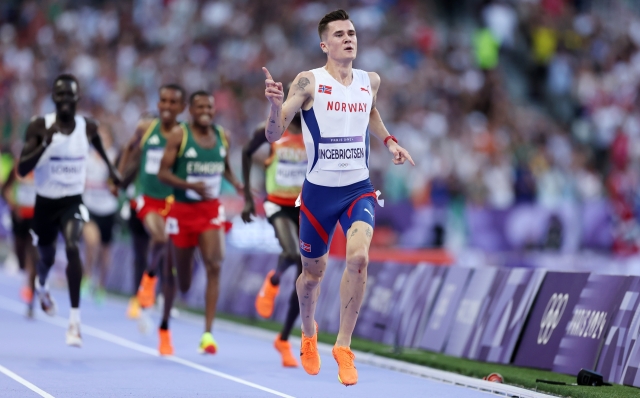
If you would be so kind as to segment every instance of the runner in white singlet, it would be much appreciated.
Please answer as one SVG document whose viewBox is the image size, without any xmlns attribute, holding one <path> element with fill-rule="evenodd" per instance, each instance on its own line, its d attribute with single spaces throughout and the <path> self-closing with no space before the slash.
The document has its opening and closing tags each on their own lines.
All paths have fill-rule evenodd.
<svg viewBox="0 0 640 398">
<path fill-rule="evenodd" d="M 36 198 L 31 232 L 41 258 L 36 265 L 38 277 L 36 287 L 42 310 L 52 317 L 56 312 L 56 306 L 48 290 L 46 282 L 49 270 L 54 263 L 58 233 L 62 231 L 68 263 L 66 270 L 71 306 L 66 342 L 70 346 L 82 346 L 80 330 L 80 287 L 82 276 L 82 266 L 78 244 L 84 223 L 88 221 L 88 211 L 82 202 L 82 197 L 85 187 L 87 160 L 90 142 L 107 165 L 112 182 L 117 185 L 121 179 L 119 173 L 111 163 L 102 145 L 95 120 L 76 115 L 76 106 L 79 99 L 78 82 L 74 75 L 64 74 L 56 78 L 53 85 L 52 99 L 56 107 L 56 112 L 32 119 L 27 128 L 25 142 L 18 166 L 18 173 L 22 178 L 33 170 L 35 175 Z"/>
<path fill-rule="evenodd" d="M 324 67 L 300 73 L 295 79 L 285 103 L 282 83 L 274 81 L 267 69 L 263 68 L 266 78 L 265 94 L 272 105 L 265 133 L 271 143 L 280 138 L 297 111 L 301 110 L 304 139 L 308 158 L 308 168 L 300 199 L 300 250 L 302 254 L 303 270 L 297 282 L 302 328 L 301 362 L 306 372 L 315 376 L 320 370 L 320 358 L 317 348 L 317 325 L 314 320 L 315 309 L 328 258 L 327 253 L 337 222 L 341 224 L 347 239 L 347 263 L 340 287 L 341 304 L 339 333 L 332 353 L 338 364 L 338 378 L 343 385 L 357 384 L 358 374 L 353 364 L 354 356 L 349 347 L 365 291 L 369 248 L 373 234 L 375 210 L 374 206 L 380 192 L 375 192 L 369 180 L 369 140 L 371 134 L 383 141 L 392 155 L 394 164 L 399 165 L 407 161 L 414 164 L 409 154 L 386 129 L 376 108 L 376 99 L 381 79 L 376 73 L 353 69 L 352 64 L 357 52 L 357 39 L 355 29 L 345 10 L 337 10 L 324 16 L 319 24 L 320 48 L 328 57 Z"/>
</svg>

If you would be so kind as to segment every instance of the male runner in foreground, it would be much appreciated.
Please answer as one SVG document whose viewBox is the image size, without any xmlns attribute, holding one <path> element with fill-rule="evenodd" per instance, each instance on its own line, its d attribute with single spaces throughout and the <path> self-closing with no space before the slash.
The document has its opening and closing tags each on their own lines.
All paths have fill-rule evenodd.
<svg viewBox="0 0 640 398">
<path fill-rule="evenodd" d="M 224 215 L 224 210 L 218 199 L 223 176 L 240 192 L 242 186 L 231 171 L 228 161 L 228 145 L 224 130 L 219 126 L 212 124 L 215 112 L 213 96 L 206 91 L 197 91 L 190 96 L 189 103 L 190 122 L 175 127 L 168 138 L 158 175 L 160 181 L 173 188 L 175 201 L 167 218 L 167 230 L 170 238 L 163 290 L 165 299 L 163 316 L 159 331 L 159 351 L 161 355 L 173 355 L 173 350 L 169 329 L 169 318 L 175 295 L 175 285 L 174 264 L 178 280 L 180 291 L 185 294 L 189 289 L 192 279 L 192 261 L 195 248 L 199 247 L 207 274 L 207 282 L 205 294 L 205 328 L 200 343 L 200 353 L 216 354 L 217 345 L 211 333 L 218 298 L 220 270 L 225 248 L 224 235 L 227 224 Z"/>
<path fill-rule="evenodd" d="M 373 234 L 374 220 L 374 202 L 377 196 L 369 179 L 369 132 L 383 141 L 393 156 L 393 164 L 414 163 L 409 154 L 386 129 L 376 108 L 376 98 L 380 84 L 380 77 L 375 73 L 352 69 L 352 63 L 357 53 L 357 39 L 355 29 L 345 10 L 337 10 L 324 16 L 319 24 L 320 47 L 327 56 L 327 63 L 324 67 L 300 73 L 295 79 L 285 103 L 282 83 L 274 81 L 265 67 L 265 94 L 271 105 L 265 133 L 269 142 L 275 142 L 280 138 L 298 110 L 302 109 L 302 126 L 309 164 L 301 195 L 300 244 L 303 266 L 303 271 L 297 282 L 302 324 L 301 362 L 306 372 L 314 376 L 320 369 L 320 358 L 317 348 L 317 325 L 314 320 L 315 309 L 328 257 L 328 248 L 338 220 L 346 233 L 347 243 L 346 267 L 340 286 L 341 307 L 339 332 L 332 352 L 339 366 L 338 377 L 340 382 L 347 386 L 356 384 L 358 376 L 353 362 L 355 357 L 349 347 L 365 291 L 369 248 Z"/>
</svg>

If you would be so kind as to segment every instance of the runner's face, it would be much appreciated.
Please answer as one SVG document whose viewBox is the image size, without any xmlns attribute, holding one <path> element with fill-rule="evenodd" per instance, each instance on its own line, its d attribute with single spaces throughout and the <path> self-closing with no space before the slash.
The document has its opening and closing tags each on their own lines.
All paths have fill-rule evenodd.
<svg viewBox="0 0 640 398">
<path fill-rule="evenodd" d="M 355 29 L 351 21 L 349 20 L 342 21 L 335 21 L 331 22 L 327 25 L 327 29 L 324 40 L 321 44 L 322 49 L 327 52 L 330 58 L 341 61 L 351 61 L 356 58 L 357 50 L 357 39 Z"/>
<path fill-rule="evenodd" d="M 185 107 L 184 100 L 182 93 L 178 90 L 167 88 L 165 88 L 160 91 L 160 97 L 157 105 L 162 123 L 174 123 L 178 115 L 183 112 Z"/>
<path fill-rule="evenodd" d="M 212 124 L 213 117 L 215 113 L 214 100 L 213 96 L 209 96 L 199 95 L 194 98 L 190 106 L 189 110 L 193 120 L 194 124 L 195 124 L 201 127 L 206 127 Z"/>
<path fill-rule="evenodd" d="M 52 99 L 56 107 L 57 113 L 61 115 L 71 116 L 75 116 L 76 105 L 79 99 L 77 84 L 71 80 L 58 80 L 53 87 Z"/>
</svg>

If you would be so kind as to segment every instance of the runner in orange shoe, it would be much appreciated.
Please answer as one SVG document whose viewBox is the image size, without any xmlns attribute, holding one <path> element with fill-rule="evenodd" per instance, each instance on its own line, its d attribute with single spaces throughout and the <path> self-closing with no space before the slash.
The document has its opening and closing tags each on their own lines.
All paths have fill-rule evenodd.
<svg viewBox="0 0 640 398">
<path fill-rule="evenodd" d="M 159 118 L 146 118 L 140 121 L 134 134 L 125 149 L 120 162 L 120 167 L 125 176 L 125 184 L 129 184 L 137 175 L 139 194 L 136 200 L 137 204 L 137 217 L 141 220 L 151 239 L 149 251 L 149 262 L 141 280 L 137 295 L 137 300 L 142 310 L 154 306 L 156 292 L 157 274 L 161 268 L 159 264 L 163 261 L 167 239 L 165 228 L 165 219 L 170 209 L 172 201 L 172 188 L 161 183 L 157 176 L 167 139 L 172 129 L 178 125 L 177 117 L 184 109 L 186 105 L 185 91 L 181 86 L 174 84 L 167 84 L 159 88 L 159 101 L 157 105 L 159 113 Z M 147 332 L 149 327 L 149 317 L 143 312 L 139 319 L 139 325 L 142 332 Z"/>
<path fill-rule="evenodd" d="M 240 192 L 243 188 L 232 172 L 228 162 L 228 142 L 225 132 L 220 126 L 212 124 L 215 113 L 214 98 L 209 92 L 199 91 L 191 95 L 189 101 L 189 110 L 191 121 L 175 127 L 168 139 L 157 177 L 164 183 L 173 187 L 175 202 L 167 219 L 167 231 L 170 237 L 168 261 L 164 269 L 164 312 L 159 331 L 160 344 L 159 349 L 161 355 L 170 355 L 173 351 L 169 329 L 169 318 L 175 295 L 176 285 L 175 279 L 177 275 L 180 292 L 185 293 L 189 290 L 192 279 L 192 262 L 194 250 L 199 247 L 207 274 L 207 281 L 205 293 L 205 320 L 204 331 L 200 343 L 200 353 L 215 354 L 218 348 L 211 332 L 216 310 L 219 288 L 219 276 L 225 248 L 225 230 L 228 225 L 224 216 L 224 210 L 218 199 L 221 189 L 222 177 L 226 179 Z"/>
<path fill-rule="evenodd" d="M 302 255 L 303 270 L 296 284 L 299 299 L 303 333 L 301 359 L 303 368 L 310 374 L 318 374 L 320 366 L 314 317 L 322 280 L 328 259 L 328 249 L 338 221 L 346 235 L 346 267 L 340 284 L 340 326 L 333 352 L 338 365 L 338 380 L 346 386 L 357 384 L 358 375 L 354 365 L 354 356 L 349 347 L 366 288 L 368 253 L 373 234 L 375 206 L 378 196 L 369 179 L 369 141 L 372 135 L 381 140 L 387 147 L 396 165 L 413 162 L 409 154 L 387 130 L 376 107 L 376 100 L 381 80 L 378 74 L 352 68 L 357 52 L 357 40 L 355 28 L 344 10 L 337 10 L 325 15 L 319 23 L 320 48 L 327 56 L 327 63 L 322 67 L 300 73 L 294 80 L 285 103 L 282 82 L 276 82 L 265 67 L 265 94 L 271 105 L 265 133 L 269 143 L 280 139 L 296 113 L 301 110 L 303 135 L 309 163 L 300 198 L 301 211 L 299 244 Z"/>
<path fill-rule="evenodd" d="M 299 114 L 296 115 L 281 139 L 271 145 L 270 156 L 265 163 L 267 198 L 263 205 L 268 219 L 272 226 L 283 250 L 279 257 L 277 268 L 269 272 L 256 298 L 256 310 L 261 317 L 268 318 L 272 315 L 275 299 L 278 293 L 281 275 L 292 265 L 297 265 L 297 277 L 303 270 L 298 246 L 299 208 L 295 207 L 295 202 L 300 192 L 305 177 L 307 165 L 307 157 L 304 146 Z M 297 367 L 298 363 L 292 353 L 288 338 L 299 313 L 298 297 L 295 288 L 289 300 L 289 306 L 286 318 L 281 331 L 274 342 L 274 346 L 281 356 L 283 367 Z M 263 145 L 268 143 L 264 133 L 264 124 L 255 131 L 252 140 L 243 148 L 243 181 L 250 181 L 252 155 Z M 252 222 L 251 215 L 255 215 L 255 204 L 248 183 L 244 187 L 245 205 L 242 215 L 244 222 Z"/>
<path fill-rule="evenodd" d="M 1 189 L 2 196 L 9 207 L 11 211 L 12 230 L 14 241 L 14 250 L 17 257 L 20 269 L 26 272 L 27 276 L 27 280 L 25 285 L 21 291 L 21 297 L 27 305 L 27 317 L 33 317 L 33 300 L 35 288 L 36 266 L 38 259 L 38 253 L 36 247 L 33 245 L 32 238 L 29 232 L 34 214 L 34 208 L 36 197 L 36 192 L 34 182 L 34 172 L 29 173 L 25 178 L 20 178 L 17 174 L 15 166 L 8 176 L 7 180 Z"/>
</svg>

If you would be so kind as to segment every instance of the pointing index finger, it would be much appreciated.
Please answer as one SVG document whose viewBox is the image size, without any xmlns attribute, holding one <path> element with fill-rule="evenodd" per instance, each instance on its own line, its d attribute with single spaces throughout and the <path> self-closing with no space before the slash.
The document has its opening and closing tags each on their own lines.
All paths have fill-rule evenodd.
<svg viewBox="0 0 640 398">
<path fill-rule="evenodd" d="M 266 67 L 262 67 L 263 72 L 264 72 L 267 79 L 273 80 L 273 79 L 271 75 L 267 69 Z"/>
<path fill-rule="evenodd" d="M 407 158 L 410 163 L 414 166 L 415 166 L 415 164 L 412 158 L 407 151 L 406 156 Z"/>
</svg>

